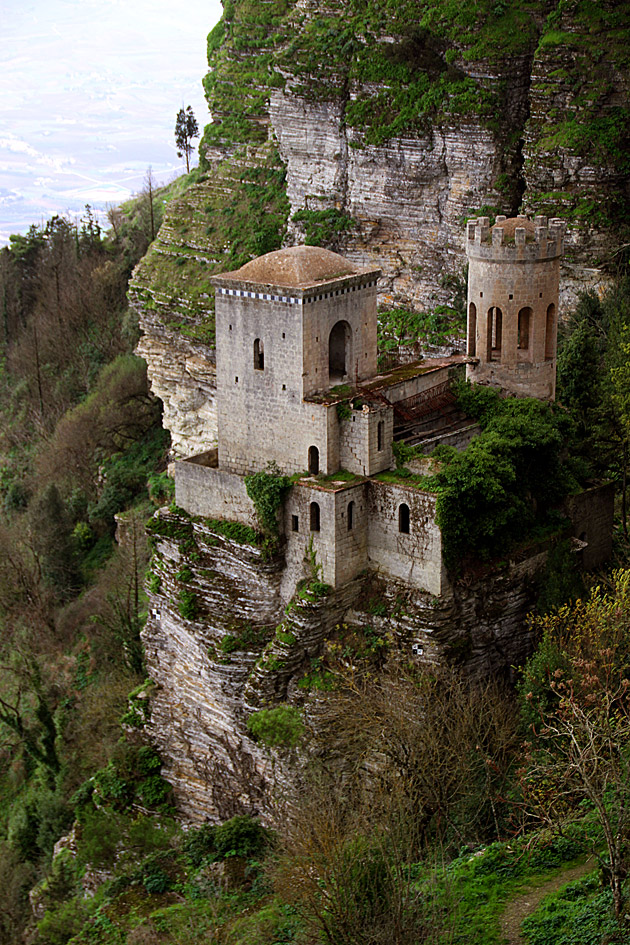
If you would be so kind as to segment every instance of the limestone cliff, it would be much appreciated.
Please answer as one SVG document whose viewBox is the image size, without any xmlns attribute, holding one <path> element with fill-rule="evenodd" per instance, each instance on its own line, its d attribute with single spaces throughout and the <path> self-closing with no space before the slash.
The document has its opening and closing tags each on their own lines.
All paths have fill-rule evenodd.
<svg viewBox="0 0 630 945">
<path fill-rule="evenodd" d="M 581 285 L 598 285 L 602 269 L 628 237 L 628 62 L 629 8 L 609 0 L 596 4 L 581 0 L 485 0 L 472 6 L 443 0 L 399 0 L 395 3 L 330 0 L 230 0 L 208 43 L 210 71 L 204 82 L 213 119 L 200 146 L 200 165 L 183 197 L 171 204 L 157 239 L 137 270 L 130 290 L 144 335 L 140 351 L 147 360 L 154 389 L 163 400 L 176 454 L 187 455 L 212 446 L 213 298 L 206 279 L 210 272 L 236 268 L 248 259 L 289 242 L 305 240 L 339 250 L 357 263 L 382 267 L 381 306 L 427 309 L 443 337 L 453 317 L 454 291 L 463 269 L 463 217 L 484 208 L 513 214 L 519 207 L 566 218 L 570 251 L 563 281 L 566 298 Z"/>
<path fill-rule="evenodd" d="M 392 580 L 363 576 L 335 592 L 313 578 L 305 562 L 305 580 L 288 608 L 281 603 L 280 582 L 284 560 L 281 546 L 268 560 L 250 530 L 162 509 L 151 523 L 153 552 L 149 585 L 150 611 L 143 635 L 148 670 L 156 685 L 147 732 L 164 757 L 164 776 L 172 783 L 180 810 L 192 820 L 220 820 L 245 811 L 273 823 L 276 798 L 297 759 L 291 748 L 268 748 L 254 740 L 246 724 L 252 713 L 286 704 L 300 709 L 308 731 L 311 708 L 333 686 L 339 673 L 374 672 L 387 663 L 399 661 L 429 664 L 449 657 L 474 675 L 502 674 L 524 659 L 531 642 L 523 627 L 525 614 L 532 605 L 548 549 L 543 545 L 529 549 L 494 570 L 469 578 L 440 599 Z"/>
</svg>

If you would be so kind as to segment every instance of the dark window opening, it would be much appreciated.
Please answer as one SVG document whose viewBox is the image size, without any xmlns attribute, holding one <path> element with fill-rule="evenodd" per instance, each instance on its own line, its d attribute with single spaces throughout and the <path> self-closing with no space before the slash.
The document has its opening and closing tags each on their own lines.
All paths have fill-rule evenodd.
<svg viewBox="0 0 630 945">
<path fill-rule="evenodd" d="M 320 531 L 320 508 L 318 503 L 312 502 L 310 505 L 310 531 Z"/>
<path fill-rule="evenodd" d="M 469 306 L 468 331 L 468 355 L 472 357 L 476 357 L 476 345 L 477 323 L 477 313 L 475 304 L 472 301 Z"/>
<path fill-rule="evenodd" d="M 377 430 L 377 451 L 382 451 L 384 447 L 384 421 L 378 421 Z"/>
<path fill-rule="evenodd" d="M 308 470 L 311 475 L 317 475 L 319 472 L 319 451 L 317 447 L 311 445 L 308 452 Z"/>
<path fill-rule="evenodd" d="M 398 514 L 399 522 L 399 533 L 410 534 L 410 511 L 407 504 L 404 503 L 399 506 Z"/>
<path fill-rule="evenodd" d="M 254 342 L 254 370 L 264 370 L 264 344 L 261 339 L 256 338 Z"/>
<path fill-rule="evenodd" d="M 531 308 L 525 307 L 519 311 L 518 318 L 518 336 L 517 347 L 521 350 L 526 350 L 529 348 L 530 340 L 530 324 L 532 312 Z"/>
<path fill-rule="evenodd" d="M 545 360 L 553 360 L 555 347 L 555 306 L 553 303 L 548 306 L 546 314 L 545 345 Z"/>
<path fill-rule="evenodd" d="M 351 330 L 349 323 L 345 321 L 339 321 L 332 327 L 329 337 L 329 377 L 331 385 L 342 382 L 347 375 L 351 361 L 350 354 Z"/>
<path fill-rule="evenodd" d="M 291 517 L 291 527 L 293 532 L 298 532 L 299 530 L 299 519 L 297 515 L 293 514 Z"/>
<path fill-rule="evenodd" d="M 487 323 L 487 360 L 490 361 L 501 361 L 502 337 L 502 312 L 500 308 L 493 306 L 488 310 Z"/>
<path fill-rule="evenodd" d="M 354 502 L 352 501 L 348 504 L 347 513 L 347 530 L 349 531 L 353 529 L 354 507 Z"/>
</svg>

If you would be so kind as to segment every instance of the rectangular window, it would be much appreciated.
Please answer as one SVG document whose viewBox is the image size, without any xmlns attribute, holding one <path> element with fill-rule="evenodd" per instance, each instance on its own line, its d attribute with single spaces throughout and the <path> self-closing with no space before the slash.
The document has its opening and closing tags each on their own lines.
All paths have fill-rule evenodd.
<svg viewBox="0 0 630 945">
<path fill-rule="evenodd" d="M 297 515 L 292 515 L 291 518 L 291 523 L 292 531 L 294 532 L 298 532 L 299 530 L 299 519 Z"/>
</svg>

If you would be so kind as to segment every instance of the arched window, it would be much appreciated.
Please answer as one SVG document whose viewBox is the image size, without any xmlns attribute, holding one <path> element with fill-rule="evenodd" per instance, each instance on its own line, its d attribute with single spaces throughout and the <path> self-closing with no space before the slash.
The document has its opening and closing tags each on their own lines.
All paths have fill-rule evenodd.
<svg viewBox="0 0 630 945">
<path fill-rule="evenodd" d="M 530 343 L 530 329 L 532 310 L 530 307 L 524 307 L 519 311 L 518 318 L 518 339 L 517 346 L 519 350 L 528 350 Z"/>
<path fill-rule="evenodd" d="M 254 342 L 254 370 L 264 370 L 264 342 L 258 338 Z"/>
<path fill-rule="evenodd" d="M 477 322 L 477 313 L 475 304 L 471 302 L 469 306 L 468 323 L 467 350 L 468 355 L 472 357 L 476 357 L 476 344 Z"/>
<path fill-rule="evenodd" d="M 399 533 L 410 534 L 410 511 L 408 505 L 403 503 L 399 507 L 398 516 Z"/>
<path fill-rule="evenodd" d="M 347 530 L 349 531 L 353 529 L 354 509 L 354 501 L 350 501 L 348 505 L 347 510 Z"/>
<path fill-rule="evenodd" d="M 317 475 L 319 472 L 319 449 L 315 446 L 310 446 L 308 453 L 308 470 L 311 475 Z"/>
<path fill-rule="evenodd" d="M 555 353 L 555 306 L 552 302 L 547 308 L 546 317 L 545 340 L 545 360 L 553 360 Z"/>
<path fill-rule="evenodd" d="M 351 361 L 351 353 L 350 349 L 351 339 L 351 327 L 347 321 L 339 321 L 333 327 L 329 336 L 329 381 L 331 385 L 341 383 L 349 373 Z"/>
<path fill-rule="evenodd" d="M 316 502 L 312 502 L 310 505 L 310 530 L 314 532 L 320 531 L 320 505 Z"/>
<path fill-rule="evenodd" d="M 494 360 L 501 361 L 502 335 L 502 312 L 500 308 L 493 306 L 488 310 L 487 323 L 487 360 L 490 361 Z"/>
<path fill-rule="evenodd" d="M 384 447 L 384 421 L 380 420 L 382 421 L 378 421 L 377 430 L 377 451 L 382 451 Z"/>
</svg>

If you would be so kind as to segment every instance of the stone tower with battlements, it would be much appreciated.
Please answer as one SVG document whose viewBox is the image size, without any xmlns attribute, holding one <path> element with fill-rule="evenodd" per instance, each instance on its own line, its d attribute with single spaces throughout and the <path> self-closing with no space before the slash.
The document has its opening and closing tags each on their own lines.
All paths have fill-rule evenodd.
<svg viewBox="0 0 630 945">
<path fill-rule="evenodd" d="M 563 247 L 563 221 L 539 216 L 532 221 L 526 217 L 508 218 L 499 215 L 491 228 L 487 217 L 468 222 L 466 245 L 469 267 L 468 287 L 467 376 L 471 382 L 490 384 L 517 395 L 555 400 L 559 270 Z"/>
</svg>

